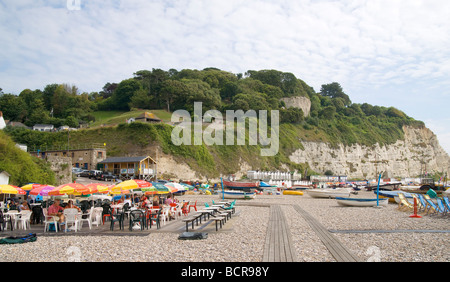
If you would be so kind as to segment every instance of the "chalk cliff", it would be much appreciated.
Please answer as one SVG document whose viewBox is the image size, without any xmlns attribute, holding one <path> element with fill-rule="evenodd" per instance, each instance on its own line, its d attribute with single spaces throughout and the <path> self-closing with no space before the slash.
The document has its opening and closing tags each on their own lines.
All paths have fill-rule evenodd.
<svg viewBox="0 0 450 282">
<path fill-rule="evenodd" d="M 387 177 L 411 177 L 420 175 L 426 172 L 450 172 L 450 157 L 440 145 L 435 134 L 427 128 L 415 128 L 404 125 L 403 130 L 405 134 L 404 140 L 399 140 L 393 144 L 381 146 L 377 144 L 371 147 L 356 144 L 349 146 L 345 146 L 340 144 L 335 147 L 323 142 L 301 142 L 305 150 L 299 149 L 290 155 L 290 160 L 296 163 L 308 163 L 313 170 L 319 172 L 323 173 L 327 170 L 331 170 L 336 175 L 345 175 L 356 178 L 374 178 L 378 172 L 383 171 Z"/>
</svg>

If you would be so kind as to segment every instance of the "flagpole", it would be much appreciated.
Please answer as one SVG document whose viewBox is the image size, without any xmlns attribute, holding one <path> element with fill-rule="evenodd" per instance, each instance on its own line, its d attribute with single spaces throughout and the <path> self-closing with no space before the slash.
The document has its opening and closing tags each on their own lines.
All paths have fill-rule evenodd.
<svg viewBox="0 0 450 282">
<path fill-rule="evenodd" d="M 224 202 L 224 190 L 222 177 L 221 178 L 222 195 L 222 199 Z"/>
<path fill-rule="evenodd" d="M 377 189 L 377 208 L 379 205 L 379 189 L 381 176 L 381 172 L 379 175 Z"/>
</svg>

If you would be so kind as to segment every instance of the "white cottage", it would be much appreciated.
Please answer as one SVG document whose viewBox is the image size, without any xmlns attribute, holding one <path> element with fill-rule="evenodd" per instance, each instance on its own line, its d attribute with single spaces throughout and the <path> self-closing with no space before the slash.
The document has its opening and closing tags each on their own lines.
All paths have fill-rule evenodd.
<svg viewBox="0 0 450 282">
<path fill-rule="evenodd" d="M 44 131 L 49 132 L 54 130 L 54 126 L 49 124 L 37 124 L 33 126 L 33 130 L 40 131 Z"/>
<path fill-rule="evenodd" d="M 11 175 L 5 171 L 1 171 L 0 174 L 0 185 L 3 184 L 9 184 L 9 178 Z"/>
<path fill-rule="evenodd" d="M 3 117 L 3 114 L 0 110 L 0 130 L 4 129 L 6 126 L 6 125 L 5 121 Z"/>
</svg>

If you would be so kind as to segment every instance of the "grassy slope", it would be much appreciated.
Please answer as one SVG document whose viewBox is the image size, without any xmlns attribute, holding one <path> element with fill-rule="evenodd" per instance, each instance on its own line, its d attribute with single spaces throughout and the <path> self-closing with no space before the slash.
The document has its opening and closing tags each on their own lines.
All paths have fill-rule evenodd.
<svg viewBox="0 0 450 282">
<path fill-rule="evenodd" d="M 33 182 L 49 184 L 55 184 L 55 175 L 50 169 L 47 163 L 40 159 L 36 158 L 16 147 L 14 142 L 4 132 L 0 130 L 0 171 L 6 171 L 11 175 L 10 180 L 10 184 L 20 186 L 22 186 L 28 183 Z"/>
</svg>

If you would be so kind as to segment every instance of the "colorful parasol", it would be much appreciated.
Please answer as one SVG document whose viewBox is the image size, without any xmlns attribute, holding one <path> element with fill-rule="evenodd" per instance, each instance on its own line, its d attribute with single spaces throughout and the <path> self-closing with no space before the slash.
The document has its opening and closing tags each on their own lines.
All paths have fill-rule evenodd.
<svg viewBox="0 0 450 282">
<path fill-rule="evenodd" d="M 33 189 L 28 193 L 31 195 L 48 196 L 48 193 L 54 189 L 55 189 L 55 187 L 50 185 L 44 185 L 46 186 L 41 186 Z"/>
<path fill-rule="evenodd" d="M 164 194 L 171 193 L 169 188 L 164 185 L 163 183 L 155 182 L 151 182 L 152 186 L 150 187 L 140 189 L 147 195 Z"/>
<path fill-rule="evenodd" d="M 30 191 L 36 188 L 48 186 L 45 184 L 31 183 L 26 185 L 25 185 L 21 187 L 22 189 L 26 191 Z"/>
<path fill-rule="evenodd" d="M 121 194 L 130 193 L 131 190 L 137 190 L 139 189 L 152 187 L 152 183 L 148 182 L 144 180 L 126 180 L 114 186 L 110 191 L 111 194 Z"/>
<path fill-rule="evenodd" d="M 48 193 L 49 196 L 60 196 L 66 194 L 81 194 L 87 192 L 88 190 L 85 186 L 79 183 L 67 183 L 69 184 L 64 184 L 57 187 Z"/>
<path fill-rule="evenodd" d="M 26 193 L 27 192 L 17 186 L 5 184 L 1 184 L 0 187 L 0 193 L 3 194 L 16 194 L 25 195 Z"/>
<path fill-rule="evenodd" d="M 97 183 L 91 183 L 84 186 L 89 190 L 84 193 L 81 193 L 85 195 L 86 194 L 103 193 L 107 193 L 109 192 L 109 188 L 105 184 Z"/>
<path fill-rule="evenodd" d="M 188 190 L 187 189 L 187 188 L 179 183 L 173 182 L 168 182 L 170 183 L 166 183 L 165 186 L 170 188 L 172 191 L 172 193 L 184 191 Z"/>
</svg>

